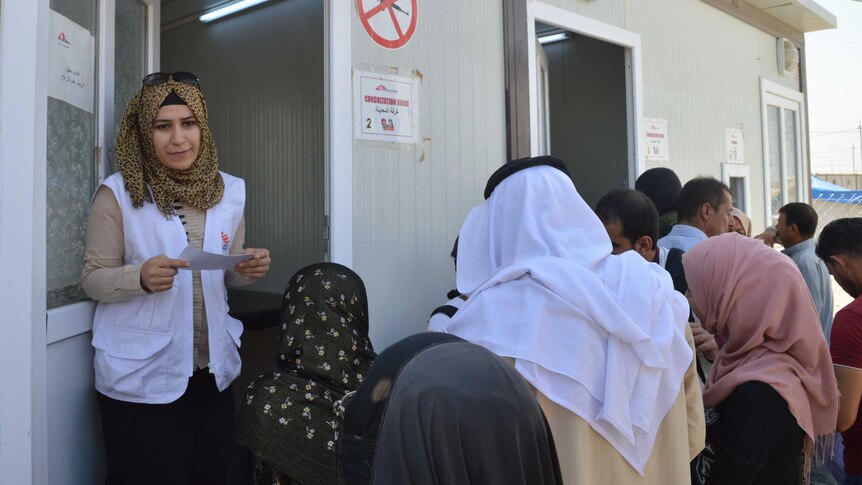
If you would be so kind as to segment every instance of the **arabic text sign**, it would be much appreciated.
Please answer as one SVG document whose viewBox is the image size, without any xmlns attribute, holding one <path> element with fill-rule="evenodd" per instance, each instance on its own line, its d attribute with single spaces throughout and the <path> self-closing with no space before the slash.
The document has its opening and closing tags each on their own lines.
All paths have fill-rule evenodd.
<svg viewBox="0 0 862 485">
<path fill-rule="evenodd" d="M 49 96 L 66 102 L 80 109 L 92 113 L 93 109 L 95 87 L 94 82 L 94 37 L 84 28 L 56 12 L 51 11 L 51 36 L 49 52 L 49 69 L 48 92 Z"/>
<path fill-rule="evenodd" d="M 644 118 L 644 132 L 646 147 L 646 160 L 653 161 L 669 161 L 668 136 L 668 124 L 667 120 L 655 118 Z"/>
<path fill-rule="evenodd" d="M 729 163 L 745 163 L 744 150 L 744 134 L 743 130 L 735 129 L 726 129 L 726 161 Z"/>
<path fill-rule="evenodd" d="M 355 129 L 355 137 L 361 140 L 412 143 L 418 143 L 418 79 L 414 77 L 378 74 L 373 72 L 358 71 L 354 72 L 354 93 L 356 124 Z"/>
</svg>

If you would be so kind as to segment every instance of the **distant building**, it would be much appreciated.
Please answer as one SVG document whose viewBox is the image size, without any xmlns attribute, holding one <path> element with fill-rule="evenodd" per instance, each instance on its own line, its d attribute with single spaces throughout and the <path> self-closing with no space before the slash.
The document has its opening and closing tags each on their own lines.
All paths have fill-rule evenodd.
<svg viewBox="0 0 862 485">
<path fill-rule="evenodd" d="M 852 173 L 817 173 L 816 176 L 831 183 L 848 189 L 857 190 L 862 189 L 862 174 Z"/>
</svg>

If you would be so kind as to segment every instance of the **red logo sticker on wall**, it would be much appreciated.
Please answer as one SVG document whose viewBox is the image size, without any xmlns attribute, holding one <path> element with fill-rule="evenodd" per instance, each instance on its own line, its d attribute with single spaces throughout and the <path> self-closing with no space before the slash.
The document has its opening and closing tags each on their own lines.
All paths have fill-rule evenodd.
<svg viewBox="0 0 862 485">
<path fill-rule="evenodd" d="M 360 20 L 366 32 L 378 45 L 390 49 L 397 49 L 406 45 L 410 40 L 415 32 L 417 21 L 417 0 L 368 0 L 355 0 Z"/>
</svg>

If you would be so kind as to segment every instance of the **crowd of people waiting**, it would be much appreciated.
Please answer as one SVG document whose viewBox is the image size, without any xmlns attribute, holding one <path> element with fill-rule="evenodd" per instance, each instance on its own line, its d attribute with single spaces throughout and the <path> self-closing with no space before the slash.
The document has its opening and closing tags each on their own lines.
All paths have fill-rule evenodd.
<svg viewBox="0 0 862 485">
<path fill-rule="evenodd" d="M 360 275 L 337 263 L 315 263 L 299 270 L 287 283 L 281 309 L 275 368 L 251 382 L 235 414 L 231 384 L 238 374 L 241 323 L 228 315 L 225 285 L 247 284 L 266 275 L 271 261 L 267 249 L 244 249 L 244 182 L 220 171 L 200 83 L 192 73 L 149 74 L 127 108 L 117 144 L 118 173 L 106 179 L 95 195 L 89 225 L 81 287 L 98 303 L 93 328 L 97 390 L 107 450 L 107 484 L 530 484 L 862 484 L 862 420 L 856 421 L 862 395 L 862 257 L 862 218 L 835 220 L 823 228 L 816 242 L 817 213 L 805 203 L 785 204 L 774 227 L 752 239 L 750 218 L 732 206 L 732 193 L 722 182 L 704 176 L 682 184 L 669 168 L 647 170 L 632 189 L 612 189 L 592 210 L 579 194 L 564 162 L 550 156 L 507 162 L 489 178 L 482 203 L 469 212 L 453 248 L 457 287 L 431 316 L 427 332 L 410 336 L 376 355 L 369 337 L 368 300 Z M 187 246 L 224 255 L 246 254 L 249 259 L 228 270 L 192 270 L 187 261 L 173 258 Z M 832 318 L 830 275 L 856 300 Z"/>
</svg>

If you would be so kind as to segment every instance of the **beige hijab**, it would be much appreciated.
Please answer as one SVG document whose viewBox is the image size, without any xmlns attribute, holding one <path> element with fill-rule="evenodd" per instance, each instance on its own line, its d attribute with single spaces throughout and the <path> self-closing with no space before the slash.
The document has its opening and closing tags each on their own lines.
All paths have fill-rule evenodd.
<svg viewBox="0 0 862 485">
<path fill-rule="evenodd" d="M 750 237 L 752 234 L 752 224 L 750 218 L 741 210 L 735 207 L 733 207 L 731 211 L 732 216 L 739 220 L 745 232 L 745 235 Z"/>
<path fill-rule="evenodd" d="M 757 240 L 730 233 L 711 238 L 699 244 L 683 256 L 683 264 L 695 306 L 707 316 L 704 325 L 707 330 L 725 339 L 726 343 L 718 354 L 706 383 L 702 400 L 708 406 L 715 406 L 724 400 L 741 384 L 751 381 L 763 382 L 774 388 L 785 400 L 798 423 L 812 441 L 817 437 L 834 432 L 838 409 L 838 390 L 829 352 L 813 302 L 801 274 L 793 261 Z"/>
<path fill-rule="evenodd" d="M 224 190 L 224 182 L 218 170 L 218 159 L 212 135 L 208 126 L 207 111 L 203 94 L 197 86 L 171 81 L 157 85 L 143 87 L 142 91 L 131 100 L 126 110 L 116 145 L 118 166 L 135 207 L 141 207 L 146 202 L 155 202 L 162 213 L 169 215 L 174 212 L 173 203 L 180 202 L 204 210 L 211 208 L 221 200 Z M 189 107 L 197 119 L 201 132 L 200 154 L 189 169 L 180 171 L 167 168 L 157 158 L 151 139 L 152 123 L 165 99 L 173 90 Z"/>
</svg>

